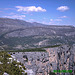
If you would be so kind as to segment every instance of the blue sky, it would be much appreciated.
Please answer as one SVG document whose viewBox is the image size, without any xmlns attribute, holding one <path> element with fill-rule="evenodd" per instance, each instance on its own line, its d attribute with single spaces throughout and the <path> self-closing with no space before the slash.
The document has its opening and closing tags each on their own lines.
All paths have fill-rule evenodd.
<svg viewBox="0 0 75 75">
<path fill-rule="evenodd" d="M 0 0 L 0 17 L 4 17 L 8 18 L 19 19 L 24 20 L 30 22 L 37 22 L 46 24 L 51 25 L 74 25 L 75 27 L 75 10 L 74 6 L 75 4 L 75 0 Z"/>
</svg>

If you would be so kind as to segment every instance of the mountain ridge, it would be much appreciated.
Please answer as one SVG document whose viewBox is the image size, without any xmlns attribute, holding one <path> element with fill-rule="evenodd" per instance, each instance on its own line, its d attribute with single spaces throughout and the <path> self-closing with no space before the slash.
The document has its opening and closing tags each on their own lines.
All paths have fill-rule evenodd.
<svg viewBox="0 0 75 75">
<path fill-rule="evenodd" d="M 3 47 L 4 47 L 5 44 L 7 47 L 17 48 L 16 47 L 18 48 L 19 45 L 23 50 L 23 48 L 36 47 L 45 46 L 59 44 L 73 44 L 75 43 L 74 39 L 75 41 L 75 27 L 73 26 L 68 26 L 52 25 L 47 25 L 35 22 L 31 23 L 24 21 L 16 19 L 2 18 L 0 18 L 0 46 Z"/>
<path fill-rule="evenodd" d="M 23 22 L 24 22 L 35 25 L 40 25 L 53 26 L 60 26 L 58 27 L 62 26 L 69 27 L 67 26 L 74 27 L 73 25 L 49 25 L 36 22 L 31 22 L 33 23 L 29 22 L 28 22 L 24 20 L 18 19 L 6 18 L 1 18 L 0 16 L 0 23 L 2 19 L 3 20 L 6 20 L 4 21 L 9 20 L 11 21 L 12 20 L 16 22 L 16 21 L 20 22 L 18 21 Z M 23 24 L 22 23 L 22 25 L 23 25 Z"/>
</svg>

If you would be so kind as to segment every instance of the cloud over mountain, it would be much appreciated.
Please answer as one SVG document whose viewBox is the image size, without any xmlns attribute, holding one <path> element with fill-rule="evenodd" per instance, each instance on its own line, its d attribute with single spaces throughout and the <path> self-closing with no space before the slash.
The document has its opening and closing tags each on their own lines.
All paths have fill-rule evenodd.
<svg viewBox="0 0 75 75">
<path fill-rule="evenodd" d="M 3 17 L 15 19 L 23 19 L 27 16 L 23 15 L 13 15 L 11 16 L 3 16 Z"/>
</svg>

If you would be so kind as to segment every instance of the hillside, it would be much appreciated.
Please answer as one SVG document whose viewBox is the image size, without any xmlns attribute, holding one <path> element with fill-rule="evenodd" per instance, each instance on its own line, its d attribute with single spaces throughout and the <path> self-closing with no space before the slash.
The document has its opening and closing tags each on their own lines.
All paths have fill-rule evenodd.
<svg viewBox="0 0 75 75">
<path fill-rule="evenodd" d="M 40 47 L 53 45 L 60 44 L 71 44 L 69 45 L 75 44 L 75 27 L 71 26 L 67 26 L 63 25 L 65 26 L 61 25 L 63 26 L 57 25 L 46 25 L 35 22 L 34 23 L 30 23 L 22 20 L 14 19 L 4 18 L 0 18 L 0 49 L 2 50 L 7 49 L 11 50 L 12 49 L 22 49 L 29 48 Z"/>
</svg>

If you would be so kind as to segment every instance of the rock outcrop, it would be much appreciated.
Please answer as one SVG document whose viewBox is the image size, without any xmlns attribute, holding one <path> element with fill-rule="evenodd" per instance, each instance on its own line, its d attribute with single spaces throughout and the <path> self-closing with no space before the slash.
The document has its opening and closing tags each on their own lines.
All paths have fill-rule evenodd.
<svg viewBox="0 0 75 75">
<path fill-rule="evenodd" d="M 71 46 L 71 47 L 67 45 L 61 45 L 63 46 L 52 48 L 45 48 L 47 52 L 21 52 L 17 53 L 17 52 L 14 54 L 13 54 L 17 59 L 23 63 L 24 63 L 25 67 L 29 69 L 32 69 L 34 73 L 34 75 L 48 75 L 51 70 L 53 73 L 53 70 L 72 70 L 72 73 L 55 73 L 58 75 L 74 75 L 75 73 L 75 45 Z M 28 59 L 27 63 L 24 59 L 23 61 L 23 58 L 24 54 Z"/>
</svg>

